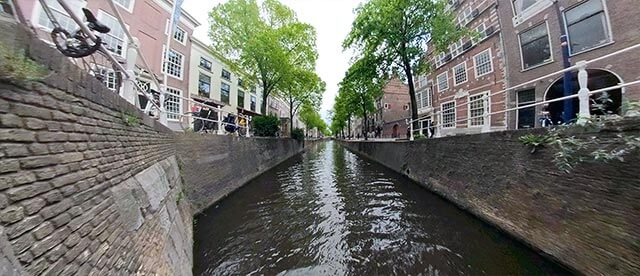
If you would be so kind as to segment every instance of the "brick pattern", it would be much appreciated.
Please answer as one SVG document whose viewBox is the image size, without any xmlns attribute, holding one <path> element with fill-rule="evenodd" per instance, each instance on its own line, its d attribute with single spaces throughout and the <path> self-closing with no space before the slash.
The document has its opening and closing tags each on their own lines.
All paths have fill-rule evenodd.
<svg viewBox="0 0 640 276">
<path fill-rule="evenodd" d="M 18 261 L 27 273 L 35 275 L 74 275 L 175 274 L 176 265 L 186 266 L 185 273 L 190 273 L 190 257 L 185 260 L 186 264 L 175 264 L 167 255 L 178 255 L 190 256 L 190 245 L 169 250 L 179 240 L 190 241 L 191 214 L 185 200 L 180 202 L 180 185 L 174 185 L 162 203 L 167 205 L 158 212 L 142 207 L 143 223 L 133 231 L 129 230 L 118 209 L 111 189 L 160 161 L 174 155 L 173 136 L 171 131 L 143 114 L 116 94 L 106 89 L 95 79 L 82 72 L 59 53 L 44 43 L 28 36 L 25 30 L 18 28 L 16 44 L 24 47 L 29 55 L 46 66 L 52 72 L 44 81 L 21 88 L 7 84 L 0 84 L 0 223 Z M 122 119 L 123 112 L 143 119 L 139 126 L 127 126 Z M 181 238 L 166 228 L 188 227 Z M 163 215 L 166 211 L 183 214 L 170 216 L 168 225 Z"/>
<path fill-rule="evenodd" d="M 252 179 L 303 150 L 302 144 L 294 139 L 258 138 L 247 139 L 243 137 L 225 136 L 205 136 L 191 133 L 179 136 L 176 143 L 178 161 L 181 165 L 183 180 L 185 184 L 185 191 L 196 213 L 200 212 L 222 199 Z"/>
<path fill-rule="evenodd" d="M 637 182 L 640 177 L 640 157 L 637 153 L 626 156 L 624 162 L 581 164 L 568 174 L 558 170 L 552 162 L 554 151 L 546 148 L 539 150 L 534 154 L 517 139 L 521 136 L 535 131 L 516 130 L 509 131 L 451 137 L 412 142 L 341 142 L 348 148 L 407 176 L 432 191 L 566 265 L 577 270 L 577 274 L 594 275 L 640 275 L 640 252 L 637 238 L 640 234 L 640 189 Z M 636 119 L 627 125 L 632 127 L 626 135 L 640 135 L 640 125 Z M 597 133 L 602 138 L 615 137 L 615 133 Z"/>
</svg>

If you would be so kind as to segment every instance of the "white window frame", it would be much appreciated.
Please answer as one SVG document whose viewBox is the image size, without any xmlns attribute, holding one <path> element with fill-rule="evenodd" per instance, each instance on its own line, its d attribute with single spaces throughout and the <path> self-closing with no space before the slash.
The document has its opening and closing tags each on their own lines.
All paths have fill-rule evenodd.
<svg viewBox="0 0 640 276">
<path fill-rule="evenodd" d="M 443 129 L 452 129 L 456 128 L 457 122 L 456 123 L 457 119 L 456 108 L 457 108 L 455 99 L 454 101 L 450 101 L 442 103 L 441 106 L 442 115 L 441 116 L 442 120 L 441 124 Z M 445 109 L 444 106 L 449 104 L 453 103 L 453 109 L 452 107 L 453 113 L 453 121 L 448 123 L 445 123 L 445 112 L 444 114 Z M 448 124 L 452 124 L 454 126 L 445 126 Z"/>
<path fill-rule="evenodd" d="M 569 54 L 571 57 L 576 55 L 597 49 L 608 45 L 614 42 L 613 37 L 611 23 L 607 7 L 605 0 L 600 0 L 602 5 L 606 23 L 607 24 L 606 28 L 607 34 L 607 42 L 605 42 L 587 49 L 580 51 L 574 53 L 571 47 L 571 38 L 569 34 L 568 26 L 566 16 L 566 12 L 583 4 L 589 0 L 585 0 L 578 3 L 570 7 L 563 10 L 562 13 L 563 22 L 562 22 L 565 33 L 567 36 L 569 50 Z"/>
<path fill-rule="evenodd" d="M 544 23 L 537 24 L 530 27 L 522 31 L 517 34 L 519 51 L 520 52 L 521 64 L 521 71 L 526 71 L 534 69 L 554 62 L 553 48 L 553 44 L 552 44 L 548 21 L 546 20 L 545 19 Z M 547 36 L 549 43 L 550 53 L 550 59 L 539 64 L 526 68 L 524 66 L 524 57 L 522 49 L 521 35 L 525 32 L 542 25 L 543 24 L 545 24 L 547 31 Z"/>
<path fill-rule="evenodd" d="M 126 57 L 128 43 L 128 39 L 124 33 L 122 38 L 117 37 L 110 32 L 102 35 L 105 36 L 109 36 L 122 41 L 122 52 L 119 54 L 113 51 L 111 51 L 114 55 L 118 55 L 122 57 Z M 116 17 L 100 9 L 99 8 L 96 18 L 103 23 L 105 22 L 105 16 L 110 18 L 112 19 L 119 24 L 119 22 Z M 128 25 L 123 26 L 128 29 Z M 103 39 L 103 43 L 105 43 L 104 41 Z"/>
<path fill-rule="evenodd" d="M 180 43 L 181 44 L 186 46 L 186 42 L 188 38 L 188 34 L 184 29 L 180 27 L 178 23 L 176 21 L 176 29 L 173 33 L 172 39 Z M 166 20 L 165 31 L 165 35 L 169 35 L 170 28 L 169 23 L 170 25 L 170 20 Z M 181 40 L 177 39 L 176 36 L 178 32 L 178 30 L 182 32 L 183 34 L 183 39 Z"/>
<path fill-rule="evenodd" d="M 513 16 L 512 20 L 514 26 L 517 26 L 523 22 L 546 9 L 552 5 L 556 0 L 538 0 L 535 4 L 524 10 L 518 11 L 515 5 L 514 0 L 509 0 L 511 4 Z"/>
<path fill-rule="evenodd" d="M 489 48 L 475 55 L 473 58 L 474 65 L 475 77 L 477 79 L 480 77 L 493 73 L 494 69 L 493 68 L 493 63 L 492 59 L 493 59 L 491 48 Z M 479 64 L 477 62 L 477 57 L 488 52 L 489 58 L 489 62 L 490 70 L 487 72 L 482 74 L 478 74 L 478 68 Z M 485 64 L 481 64 L 479 65 L 483 65 Z"/>
<path fill-rule="evenodd" d="M 480 127 L 484 126 L 486 122 L 484 117 L 479 117 L 472 118 L 472 101 L 481 102 L 482 104 L 482 115 L 484 116 L 484 111 L 488 108 L 490 107 L 490 98 L 488 97 L 488 103 L 484 101 L 484 97 L 489 95 L 489 92 L 483 92 L 478 94 L 470 95 L 467 98 L 467 124 L 469 128 L 474 127 Z M 480 119 L 482 123 L 483 124 L 475 124 L 474 125 L 473 120 L 477 120 Z M 478 98 L 482 100 L 478 101 L 475 99 L 472 100 L 472 98 Z M 479 108 L 477 108 L 473 110 L 477 110 Z M 487 106 L 484 105 L 486 104 Z"/>
<path fill-rule="evenodd" d="M 167 68 L 165 68 L 164 58 L 166 54 L 165 51 L 166 51 L 166 47 L 164 44 L 162 54 L 163 54 L 161 62 L 162 70 L 162 72 L 168 74 L 166 75 L 179 80 L 183 80 L 184 76 L 184 68 L 185 58 L 184 54 L 181 53 L 173 49 L 169 50 L 172 51 L 182 56 L 180 66 L 179 64 L 180 70 L 180 76 L 176 76 L 172 74 L 167 71 Z M 170 63 L 169 59 L 167 59 L 166 63 Z"/>
<path fill-rule="evenodd" d="M 468 75 L 467 70 L 466 61 L 463 61 L 452 68 L 453 81 L 454 85 L 455 86 L 457 86 L 466 83 L 468 80 Z M 458 83 L 457 80 L 457 74 L 456 69 L 462 66 L 463 66 L 464 68 L 464 74 L 465 78 L 464 81 Z"/>
<path fill-rule="evenodd" d="M 127 7 L 118 2 L 118 0 L 114 0 L 114 3 L 119 6 L 123 8 L 125 10 L 130 13 L 133 13 L 133 11 L 135 4 L 135 0 L 130 0 L 130 2 L 129 7 Z M 109 1 L 111 0 L 106 0 Z"/>
<path fill-rule="evenodd" d="M 181 97 L 182 97 L 183 91 L 179 89 L 172 87 L 167 87 L 167 97 L 165 98 L 165 102 L 170 101 L 171 97 L 173 97 L 177 98 L 177 102 L 171 102 L 173 105 L 173 103 L 177 104 L 178 108 L 177 112 L 174 112 L 170 110 L 166 110 L 174 113 L 182 114 L 183 108 L 183 101 Z M 175 114 L 167 114 L 167 120 L 170 121 L 180 121 L 180 116 Z M 174 94 L 171 90 L 178 92 L 178 96 L 172 95 Z M 167 108 L 166 102 L 165 104 L 165 108 Z"/>
<path fill-rule="evenodd" d="M 475 44 L 477 44 L 487 38 L 486 31 L 487 28 L 486 23 L 483 22 L 477 25 L 474 29 L 476 32 L 480 34 L 480 37 L 475 37 L 472 39 L 472 43 Z"/>
<path fill-rule="evenodd" d="M 447 70 L 437 76 L 436 80 L 436 84 L 438 89 L 438 92 L 441 93 L 449 89 L 448 76 L 448 70 Z M 442 89 L 440 80 L 440 76 L 443 76 L 441 75 L 445 75 L 446 83 L 446 88 Z"/>
</svg>

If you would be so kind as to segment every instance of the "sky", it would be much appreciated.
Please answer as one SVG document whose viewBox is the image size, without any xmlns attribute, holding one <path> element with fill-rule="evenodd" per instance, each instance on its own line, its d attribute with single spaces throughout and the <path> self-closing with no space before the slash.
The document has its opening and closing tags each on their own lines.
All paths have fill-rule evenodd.
<svg viewBox="0 0 640 276">
<path fill-rule="evenodd" d="M 328 120 L 328 111 L 332 109 L 334 98 L 338 90 L 338 85 L 349 65 L 349 61 L 352 55 L 350 51 L 343 51 L 342 42 L 348 33 L 355 16 L 353 11 L 362 0 L 280 0 L 280 2 L 288 6 L 295 11 L 300 21 L 310 24 L 316 28 L 317 34 L 317 46 L 319 57 L 316 66 L 316 72 L 327 84 L 326 91 L 323 96 L 323 101 L 321 107 L 321 114 L 325 120 Z M 210 42 L 207 34 L 208 28 L 208 12 L 217 4 L 226 1 L 222 0 L 184 0 L 183 9 L 197 19 L 203 25 L 195 29 L 194 36 L 201 41 Z"/>
</svg>

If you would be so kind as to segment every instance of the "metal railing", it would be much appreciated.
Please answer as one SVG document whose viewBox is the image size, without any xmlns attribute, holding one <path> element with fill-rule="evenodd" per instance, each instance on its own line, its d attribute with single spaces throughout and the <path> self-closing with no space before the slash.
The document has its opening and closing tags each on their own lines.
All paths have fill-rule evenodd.
<svg viewBox="0 0 640 276">
<path fill-rule="evenodd" d="M 486 94 L 481 98 L 464 103 L 468 106 L 472 103 L 482 101 L 484 110 L 482 115 L 478 116 L 469 116 L 463 119 L 459 119 L 445 123 L 443 121 L 443 112 L 448 110 L 441 110 L 441 107 L 433 107 L 431 114 L 413 119 L 408 119 L 407 123 L 410 129 L 410 140 L 414 141 L 414 132 L 413 123 L 427 120 L 431 120 L 435 117 L 437 122 L 429 124 L 428 128 L 436 127 L 439 134 L 442 134 L 443 125 L 447 125 L 454 124 L 451 129 L 455 128 L 459 122 L 469 122 L 474 119 L 483 118 L 482 132 L 486 132 L 490 131 L 491 125 L 491 116 L 502 114 L 506 115 L 507 112 L 544 105 L 555 102 L 578 98 L 579 102 L 579 110 L 576 123 L 583 126 L 591 115 L 590 106 L 590 96 L 635 85 L 640 85 L 640 80 L 608 87 L 592 91 L 587 87 L 588 74 L 586 66 L 633 50 L 640 49 L 640 43 L 594 59 L 579 61 L 575 65 L 525 82 L 496 92 L 490 92 Z M 571 95 L 548 100 L 544 100 L 534 103 L 492 112 L 489 110 L 490 98 L 537 82 L 559 74 L 576 70 L 579 87 L 578 93 Z M 420 125 L 420 130 L 425 129 Z"/>
</svg>

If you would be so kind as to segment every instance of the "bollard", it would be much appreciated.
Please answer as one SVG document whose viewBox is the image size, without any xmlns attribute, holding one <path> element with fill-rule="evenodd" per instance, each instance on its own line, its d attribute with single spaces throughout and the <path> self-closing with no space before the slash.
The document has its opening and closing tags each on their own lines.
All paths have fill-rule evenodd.
<svg viewBox="0 0 640 276">
<path fill-rule="evenodd" d="M 129 41 L 128 46 L 126 60 L 126 69 L 128 77 L 126 77 L 120 96 L 122 97 L 130 103 L 137 107 L 139 106 L 138 102 L 137 91 L 135 88 L 136 84 L 135 74 L 134 70 L 136 65 L 137 59 L 137 55 L 138 39 L 134 37 L 133 40 Z"/>
<path fill-rule="evenodd" d="M 590 117 L 589 90 L 587 86 L 588 74 L 586 70 L 586 61 L 580 61 L 576 64 L 578 67 L 578 81 L 580 89 L 578 92 L 579 106 L 579 111 L 577 123 L 579 125 L 585 125 Z"/>
<path fill-rule="evenodd" d="M 482 101 L 483 99 L 483 121 L 482 132 L 490 132 L 491 126 L 491 119 L 489 109 L 489 103 L 490 105 L 489 99 L 489 95 L 488 93 L 483 96 Z"/>
</svg>

